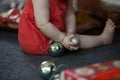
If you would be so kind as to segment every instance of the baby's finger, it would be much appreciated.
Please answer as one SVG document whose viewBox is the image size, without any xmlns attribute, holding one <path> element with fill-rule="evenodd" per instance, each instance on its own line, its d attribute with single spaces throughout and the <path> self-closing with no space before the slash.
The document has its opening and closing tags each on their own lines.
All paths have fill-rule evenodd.
<svg viewBox="0 0 120 80">
<path fill-rule="evenodd" d="M 73 46 L 77 45 L 77 43 L 69 41 L 69 45 Z"/>
<path fill-rule="evenodd" d="M 69 50 L 78 50 L 79 48 L 80 47 L 71 46 L 70 45 Z"/>
</svg>

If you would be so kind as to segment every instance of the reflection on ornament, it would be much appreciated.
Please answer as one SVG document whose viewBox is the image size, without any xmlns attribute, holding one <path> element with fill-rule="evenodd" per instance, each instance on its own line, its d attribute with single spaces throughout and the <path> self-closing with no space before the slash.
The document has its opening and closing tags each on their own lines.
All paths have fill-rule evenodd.
<svg viewBox="0 0 120 80">
<path fill-rule="evenodd" d="M 80 46 L 80 39 L 76 38 L 72 38 L 71 41 L 72 42 L 77 43 L 78 46 Z"/>
<path fill-rule="evenodd" d="M 62 56 L 64 53 L 65 48 L 64 47 L 61 43 L 57 42 L 53 42 L 55 43 L 51 44 L 49 52 L 50 55 L 55 57 L 60 56 Z"/>
<path fill-rule="evenodd" d="M 53 52 L 54 52 L 62 48 L 62 46 L 57 44 L 53 44 L 55 45 L 51 45 L 51 47 L 50 47 Z"/>
<path fill-rule="evenodd" d="M 49 61 L 45 61 L 41 63 L 39 69 L 40 76 L 44 79 L 48 79 L 52 76 L 56 69 L 56 66 L 53 62 Z"/>
</svg>

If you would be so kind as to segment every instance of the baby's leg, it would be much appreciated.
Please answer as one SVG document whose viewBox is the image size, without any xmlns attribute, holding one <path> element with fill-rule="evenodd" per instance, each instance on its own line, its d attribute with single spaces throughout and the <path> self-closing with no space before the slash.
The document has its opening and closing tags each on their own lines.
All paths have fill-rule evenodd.
<svg viewBox="0 0 120 80">
<path fill-rule="evenodd" d="M 103 45 L 110 44 L 112 43 L 114 33 L 115 27 L 115 26 L 112 20 L 108 19 L 108 22 L 107 20 L 106 25 L 102 33 L 103 34 L 98 35 L 94 36 L 96 35 L 91 36 L 89 35 L 77 35 L 80 39 L 81 43 L 80 48 L 84 48 L 83 49 L 87 48 L 91 48 Z"/>
</svg>

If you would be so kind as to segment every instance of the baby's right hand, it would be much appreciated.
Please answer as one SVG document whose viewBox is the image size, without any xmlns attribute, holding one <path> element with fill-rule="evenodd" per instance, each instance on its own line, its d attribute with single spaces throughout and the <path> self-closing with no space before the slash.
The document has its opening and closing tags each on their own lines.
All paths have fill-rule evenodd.
<svg viewBox="0 0 120 80">
<path fill-rule="evenodd" d="M 77 44 L 78 43 L 71 42 L 71 39 L 75 37 L 76 36 L 72 34 L 70 35 L 66 35 L 62 43 L 64 47 L 70 50 L 76 50 L 80 47 L 76 46 Z"/>
</svg>

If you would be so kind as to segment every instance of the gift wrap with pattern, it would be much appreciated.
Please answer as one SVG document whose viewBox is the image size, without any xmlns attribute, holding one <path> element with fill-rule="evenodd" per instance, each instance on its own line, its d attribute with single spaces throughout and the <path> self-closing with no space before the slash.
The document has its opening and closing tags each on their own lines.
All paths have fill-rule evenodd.
<svg viewBox="0 0 120 80">
<path fill-rule="evenodd" d="M 120 80 L 120 60 L 113 60 L 115 61 L 110 61 L 102 63 L 99 63 L 91 65 L 85 66 L 78 68 L 71 69 L 62 71 L 61 74 L 61 80 Z"/>
</svg>

